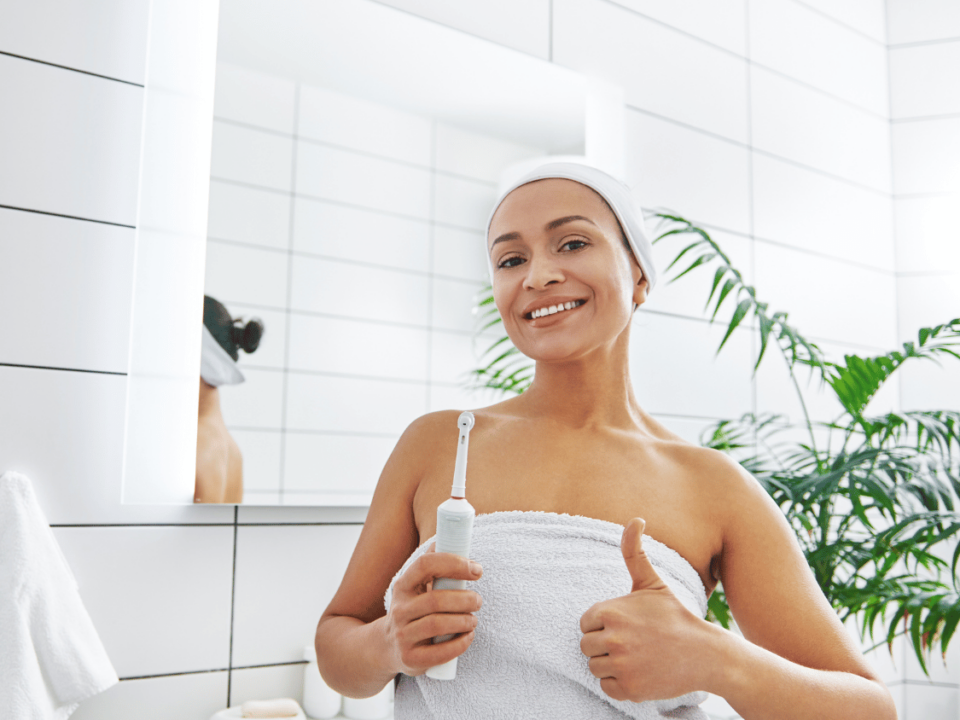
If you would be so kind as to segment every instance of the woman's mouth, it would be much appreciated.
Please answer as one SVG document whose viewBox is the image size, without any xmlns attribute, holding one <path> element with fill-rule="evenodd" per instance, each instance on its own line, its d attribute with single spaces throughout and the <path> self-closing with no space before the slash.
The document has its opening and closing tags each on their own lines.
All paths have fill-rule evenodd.
<svg viewBox="0 0 960 720">
<path fill-rule="evenodd" d="M 586 300 L 581 299 L 557 304 L 539 308 L 525 315 L 525 319 L 529 320 L 533 320 L 555 314 L 564 312 L 578 307 L 584 304 Z"/>
</svg>

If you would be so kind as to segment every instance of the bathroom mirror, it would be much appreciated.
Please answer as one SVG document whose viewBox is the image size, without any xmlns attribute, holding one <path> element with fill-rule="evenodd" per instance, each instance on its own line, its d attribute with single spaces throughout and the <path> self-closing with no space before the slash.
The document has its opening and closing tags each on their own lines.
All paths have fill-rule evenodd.
<svg viewBox="0 0 960 720">
<path fill-rule="evenodd" d="M 222 419 L 242 458 L 244 505 L 368 506 L 382 467 L 401 432 L 417 416 L 436 409 L 477 407 L 496 398 L 462 386 L 486 344 L 475 336 L 474 298 L 487 279 L 483 226 L 505 171 L 544 155 L 582 155 L 615 174 L 622 174 L 623 99 L 621 90 L 512 50 L 368 0 L 233 0 L 220 4 L 215 52 L 197 40 L 198 54 L 213 77 L 195 111 L 182 113 L 192 133 L 209 139 L 209 156 L 166 168 L 164 154 L 145 148 L 141 205 L 155 174 L 204 191 L 203 227 L 194 211 L 181 243 L 150 243 L 150 222 L 138 225 L 138 253 L 124 479 L 124 503 L 194 503 L 199 375 L 204 295 L 217 300 L 239 327 L 256 317 L 264 329 L 254 352 L 237 351 L 243 382 L 217 387 Z M 178 339 L 164 345 L 165 365 L 146 351 L 142 319 L 152 322 L 150 337 Z M 149 66 L 145 130 L 161 120 L 151 108 Z M 141 285 L 177 294 L 174 302 L 140 290 Z M 161 427 L 168 441 L 161 448 L 149 440 Z M 151 26 L 151 47 L 160 45 Z"/>
</svg>

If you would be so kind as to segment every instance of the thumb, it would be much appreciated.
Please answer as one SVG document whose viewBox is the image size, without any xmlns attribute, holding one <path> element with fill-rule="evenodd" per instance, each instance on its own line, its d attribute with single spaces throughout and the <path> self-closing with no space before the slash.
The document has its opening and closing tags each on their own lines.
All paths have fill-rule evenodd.
<svg viewBox="0 0 960 720">
<path fill-rule="evenodd" d="M 644 589 L 655 589 L 665 586 L 663 582 L 652 565 L 642 546 L 642 535 L 645 528 L 645 520 L 641 518 L 633 518 L 626 526 L 621 539 L 621 548 L 627 568 L 633 580 L 633 584 L 631 592 Z"/>
</svg>

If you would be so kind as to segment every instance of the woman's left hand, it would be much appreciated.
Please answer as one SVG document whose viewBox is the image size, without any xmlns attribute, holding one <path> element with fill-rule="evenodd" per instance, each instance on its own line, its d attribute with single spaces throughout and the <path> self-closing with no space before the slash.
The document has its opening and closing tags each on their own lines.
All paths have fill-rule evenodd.
<svg viewBox="0 0 960 720">
<path fill-rule="evenodd" d="M 692 691 L 704 689 L 704 673 L 711 663 L 705 654 L 709 641 L 710 624 L 690 612 L 657 574 L 642 547 L 641 538 L 646 523 L 642 518 L 634 518 L 627 525 L 621 540 L 621 550 L 634 584 L 630 594 L 596 603 L 582 615 L 580 625 L 583 636 L 579 647 L 586 656 L 591 673 L 600 679 L 601 689 L 614 700 L 642 701 L 673 698 Z"/>
</svg>

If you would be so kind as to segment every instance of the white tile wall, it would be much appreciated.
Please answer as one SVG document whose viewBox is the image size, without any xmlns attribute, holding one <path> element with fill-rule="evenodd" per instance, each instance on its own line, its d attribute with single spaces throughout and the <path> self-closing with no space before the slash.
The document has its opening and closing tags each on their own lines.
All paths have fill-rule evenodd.
<svg viewBox="0 0 960 720">
<path fill-rule="evenodd" d="M 211 669 L 227 667 L 230 632 L 230 609 L 233 555 L 233 527 L 58 527 L 53 531 L 78 582 L 81 597 L 117 673 L 121 678 Z M 153 631 L 147 635 L 135 629 L 146 622 Z"/>
<path fill-rule="evenodd" d="M 275 308 L 282 308 L 286 306 L 288 265 L 290 259 L 287 253 L 273 249 L 260 248 L 236 244 L 210 239 L 207 243 L 205 271 L 205 294 L 212 296 L 229 308 L 234 301 Z"/>
<path fill-rule="evenodd" d="M 950 42 L 890 49 L 891 114 L 893 118 L 903 118 L 960 113 L 960 37 Z"/>
<path fill-rule="evenodd" d="M 425 272 L 429 271 L 430 239 L 430 223 L 424 219 L 411 219 L 392 214 L 375 212 L 307 198 L 297 198 L 295 202 L 294 221 L 294 248 L 299 251 L 322 255 L 327 257 L 366 262 L 389 267 Z"/>
<path fill-rule="evenodd" d="M 823 339 L 875 347 L 892 347 L 895 342 L 896 282 L 892 274 L 867 268 L 758 241 L 755 247 L 755 264 L 757 292 L 762 301 L 770 303 L 769 311 L 789 311 L 789 321 L 810 339 Z"/>
<path fill-rule="evenodd" d="M 919 686 L 912 684 L 905 684 L 903 688 L 903 700 L 906 711 L 900 716 L 903 720 L 926 719 L 938 719 L 950 720 L 956 717 L 958 712 L 958 689 L 954 687 L 926 686 Z"/>
<path fill-rule="evenodd" d="M 245 379 L 244 383 L 224 387 L 219 393 L 222 412 L 228 427 L 267 429 L 277 430 L 282 426 L 284 387 L 283 373 L 275 370 L 260 370 L 249 368 L 242 368 Z"/>
<path fill-rule="evenodd" d="M 737 417 L 751 409 L 750 356 L 750 337 L 738 327 L 717 356 L 716 351 L 727 329 L 723 326 L 684 318 L 645 313 L 641 308 L 634 317 L 630 340 L 630 370 L 637 400 L 647 412 L 706 417 Z M 677 382 L 671 378 L 683 378 L 683 382 Z"/>
<path fill-rule="evenodd" d="M 295 130 L 296 100 L 296 85 L 294 81 L 228 63 L 218 62 L 216 73 L 214 114 L 216 118 L 235 121 L 286 134 L 292 134 Z"/>
<path fill-rule="evenodd" d="M 445 123 L 436 123 L 436 153 L 435 164 L 437 169 L 443 172 L 458 174 L 495 184 L 499 182 L 501 171 L 510 164 L 545 154 L 540 149 L 511 142 L 465 130 Z"/>
<path fill-rule="evenodd" d="M 135 225 L 138 181 L 142 88 L 102 79 L 0 54 L 0 94 L 4 99 L 4 107 L 17 110 L 0 114 L 0 155 L 3 159 L 3 171 L 0 175 L 0 204 L 128 225 Z"/>
<path fill-rule="evenodd" d="M 296 192 L 314 197 L 398 214 L 409 217 L 430 219 L 429 171 L 418 167 L 303 141 L 298 144 L 296 172 Z"/>
<path fill-rule="evenodd" d="M 769 156 L 754 154 L 753 159 L 753 208 L 755 235 L 802 249 L 872 266 L 892 272 L 895 264 L 891 201 L 888 195 L 856 186 Z"/>
<path fill-rule="evenodd" d="M 955 194 L 929 197 L 895 198 L 894 203 L 896 223 L 897 265 L 899 272 L 939 272 L 945 268 L 960 267 L 960 201 Z"/>
<path fill-rule="evenodd" d="M 300 310 L 376 321 L 425 326 L 429 320 L 428 290 L 421 275 L 405 272 L 345 262 L 322 260 L 304 256 L 294 256 L 292 267 L 291 307 Z"/>
<path fill-rule="evenodd" d="M 960 33 L 960 8 L 954 0 L 887 0 L 888 42 L 892 45 L 959 37 Z"/>
<path fill-rule="evenodd" d="M 426 381 L 428 377 L 427 353 L 430 333 L 423 329 L 361 321 L 293 314 L 290 319 L 289 367 L 300 370 L 388 378 Z M 390 348 L 404 348 L 402 353 L 391 352 Z"/>
<path fill-rule="evenodd" d="M 298 134 L 302 137 L 403 162 L 429 167 L 431 163 L 432 145 L 432 121 L 425 117 L 319 87 L 304 85 L 300 91 Z"/>
<path fill-rule="evenodd" d="M 841 25 L 795 0 L 765 0 L 750 6 L 750 57 L 752 61 L 806 83 L 861 107 L 879 116 L 886 116 L 888 109 L 888 94 L 886 70 L 887 54 L 885 46 Z"/>
<path fill-rule="evenodd" d="M 850 0 L 840 3 L 829 0 L 801 0 L 806 6 L 813 8 L 843 24 L 855 29 L 881 43 L 885 42 L 887 33 L 885 11 L 885 0 Z"/>
<path fill-rule="evenodd" d="M 149 16 L 149 4 L 145 2 L 129 2 L 125 0 L 91 0 L 82 4 L 63 4 L 53 0 L 9 0 L 0 7 L 0 49 L 5 52 L 129 82 L 143 84 L 144 80 L 146 54 L 144 50 Z"/>
<path fill-rule="evenodd" d="M 474 4 L 466 5 L 438 0 L 379 0 L 386 4 L 407 11 L 446 26 L 460 30 L 518 50 L 532 56 L 548 59 L 550 54 L 550 0 L 488 0 L 481 5 Z"/>
<path fill-rule="evenodd" d="M 211 180 L 210 188 L 208 234 L 210 238 L 248 243 L 272 248 L 287 249 L 290 243 L 290 224 L 291 198 L 287 193 L 254 188 L 223 181 Z"/>
<path fill-rule="evenodd" d="M 133 680 L 124 680 L 103 693 L 84 702 L 70 717 L 74 720 L 120 720 L 131 717 L 146 720 L 168 720 L 173 717 L 182 720 L 208 720 L 212 715 L 226 707 L 227 698 L 228 672 L 222 671 L 166 676 Z"/>
<path fill-rule="evenodd" d="M 703 0 L 682 3 L 666 3 L 655 0 L 612 0 L 615 2 L 638 13 L 666 24 L 738 54 L 745 55 L 746 5 L 745 0 L 725 0 L 719 1 Z"/>
<path fill-rule="evenodd" d="M 901 122 L 892 124 L 892 138 L 894 173 L 894 193 L 898 195 L 926 193 L 960 192 L 960 116 L 940 119 L 929 119 L 919 122 Z"/>
<path fill-rule="evenodd" d="M 233 642 L 233 664 L 240 666 L 258 665 L 303 660 L 303 646 L 312 644 L 318 620 L 337 590 L 360 534 L 360 527 L 353 525 L 328 526 L 243 526 L 238 529 Z M 318 573 L 316 562 L 323 558 L 323 571 Z"/>
<path fill-rule="evenodd" d="M 293 142 L 290 137 L 270 132 L 239 126 L 228 122 L 215 119 L 211 160 L 211 174 L 213 178 L 251 184 L 259 187 L 287 191 L 291 190 L 291 174 Z"/>
<path fill-rule="evenodd" d="M 749 167 L 750 155 L 747 149 L 636 111 L 628 111 L 626 125 L 627 182 L 634 191 L 634 196 L 643 208 L 669 209 L 691 220 L 743 233 L 750 233 Z"/>
<path fill-rule="evenodd" d="M 250 492 L 279 492 L 281 468 L 281 433 L 275 430 L 247 430 L 230 428 L 230 433 L 239 447 L 242 459 L 244 502 L 250 501 Z"/>
<path fill-rule="evenodd" d="M 756 148 L 883 192 L 890 192 L 890 163 L 888 153 L 889 123 L 885 120 L 845 104 L 756 66 L 751 66 L 752 140 Z"/>
<path fill-rule="evenodd" d="M 232 521 L 232 510 L 226 507 L 121 506 L 121 487 L 126 391 L 125 378 L 120 375 L 0 366 L 0 395 L 7 410 L 0 417 L 0 468 L 21 472 L 30 478 L 48 521 L 54 524 L 142 523 L 215 523 Z"/>
<path fill-rule="evenodd" d="M 75 367 L 124 373 L 127 369 L 134 246 L 134 231 L 126 228 L 19 211 L 0 209 L 0 322 L 4 329 L 4 342 L 0 354 L 0 362 L 55 367 Z"/>
<path fill-rule="evenodd" d="M 369 435 L 329 435 L 313 433 L 287 433 L 285 441 L 284 466 L 284 492 L 322 491 L 329 493 L 355 494 L 367 492 L 372 493 L 375 488 L 381 472 L 400 435 L 381 437 Z"/>
<path fill-rule="evenodd" d="M 653 262 L 659 273 L 656 286 L 643 305 L 644 309 L 703 319 L 711 317 L 718 296 L 723 287 L 723 281 L 719 286 L 707 310 L 706 305 L 719 259 L 698 267 L 674 282 L 669 281 L 686 269 L 699 256 L 708 251 L 690 251 L 667 272 L 667 267 L 685 247 L 700 237 L 685 233 L 664 238 L 653 245 Z M 730 260 L 733 267 L 739 271 L 747 285 L 753 284 L 753 241 L 745 237 L 721 231 L 707 231 L 710 236 Z M 716 317 L 716 323 L 729 323 L 737 304 L 736 292 L 731 292 L 725 299 Z M 752 316 L 741 322 L 753 323 Z"/>
<path fill-rule="evenodd" d="M 623 87 L 627 104 L 741 142 L 747 141 L 746 86 L 745 60 L 604 0 L 554 0 L 554 61 L 585 74 L 602 77 Z"/>
<path fill-rule="evenodd" d="M 286 426 L 292 429 L 362 433 L 382 433 L 398 436 L 410 422 L 426 412 L 426 383 L 404 382 L 347 378 L 291 373 L 288 378 Z M 317 412 L 318 408 L 323 408 L 323 415 Z"/>
<path fill-rule="evenodd" d="M 487 220 L 492 206 L 497 196 L 496 188 L 493 184 L 450 175 L 437 174 L 434 183 L 434 198 L 435 218 L 438 223 L 445 223 L 461 228 L 485 233 Z"/>
<path fill-rule="evenodd" d="M 467 230 L 446 226 L 436 226 L 434 230 L 433 253 L 433 272 L 438 275 L 442 275 L 470 281 L 479 281 L 485 284 L 490 281 L 486 248 L 486 237 L 484 232 Z"/>
</svg>

